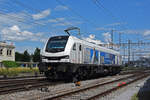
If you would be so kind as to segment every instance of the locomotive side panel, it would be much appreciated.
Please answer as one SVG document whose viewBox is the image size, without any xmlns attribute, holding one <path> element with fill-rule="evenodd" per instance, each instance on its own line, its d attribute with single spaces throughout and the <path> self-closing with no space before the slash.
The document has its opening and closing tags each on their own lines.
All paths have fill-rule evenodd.
<svg viewBox="0 0 150 100">
<path fill-rule="evenodd" d="M 83 61 L 84 59 L 84 64 L 89 64 L 90 60 L 90 50 L 89 47 L 88 49 L 86 45 L 84 48 L 84 57 Z"/>
<path fill-rule="evenodd" d="M 70 62 L 73 63 L 77 63 L 77 56 L 76 47 L 76 43 L 74 43 L 70 51 Z"/>
</svg>

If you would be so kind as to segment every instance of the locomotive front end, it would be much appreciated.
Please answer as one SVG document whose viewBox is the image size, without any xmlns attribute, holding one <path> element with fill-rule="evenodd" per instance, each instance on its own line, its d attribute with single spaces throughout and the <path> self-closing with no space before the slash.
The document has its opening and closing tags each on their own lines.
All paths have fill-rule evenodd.
<svg viewBox="0 0 150 100">
<path fill-rule="evenodd" d="M 47 42 L 42 52 L 42 57 L 41 62 L 39 66 L 39 68 L 40 72 L 44 72 L 46 76 L 46 77 L 53 76 L 55 75 L 49 75 L 52 74 L 56 74 L 57 71 L 57 73 L 60 72 L 64 72 L 66 69 L 66 64 L 68 64 L 70 60 L 69 59 L 69 50 L 67 45 L 69 45 L 68 42 L 69 36 L 54 36 L 56 37 L 51 37 Z"/>
<path fill-rule="evenodd" d="M 55 62 L 69 62 L 69 58 L 68 51 L 67 53 L 65 49 L 69 36 L 57 36 L 55 37 L 51 37 L 47 43 L 47 45 L 46 45 L 42 54 L 42 62 L 48 62 L 46 63 Z"/>
</svg>

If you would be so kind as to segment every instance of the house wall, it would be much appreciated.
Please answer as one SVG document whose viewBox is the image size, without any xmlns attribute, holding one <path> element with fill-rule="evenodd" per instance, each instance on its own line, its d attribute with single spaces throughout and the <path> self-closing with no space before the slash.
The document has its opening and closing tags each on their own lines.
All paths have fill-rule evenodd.
<svg viewBox="0 0 150 100">
<path fill-rule="evenodd" d="M 0 41 L 0 62 L 3 62 L 1 61 L 6 60 L 15 61 L 15 49 L 14 45 L 7 44 L 5 43 L 1 43 Z M 1 65 L 1 64 L 0 63 L 0 65 Z"/>
</svg>

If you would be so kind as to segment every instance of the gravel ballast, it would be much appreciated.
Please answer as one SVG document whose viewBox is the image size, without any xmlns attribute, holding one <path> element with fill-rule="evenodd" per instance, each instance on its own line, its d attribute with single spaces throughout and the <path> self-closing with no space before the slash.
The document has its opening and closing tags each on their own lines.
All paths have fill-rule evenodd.
<svg viewBox="0 0 150 100">
<path fill-rule="evenodd" d="M 132 96 L 137 93 L 139 93 L 140 90 L 143 89 L 144 84 L 148 81 L 146 80 L 149 80 L 150 79 L 150 75 L 149 77 L 143 79 L 131 84 L 126 87 L 124 87 L 120 89 L 113 93 L 112 93 L 109 95 L 102 98 L 97 99 L 99 100 L 131 100 Z M 148 99 L 138 99 L 141 100 L 150 100 Z M 149 89 L 150 92 L 150 87 Z M 150 86 L 150 82 L 149 85 Z"/>
<path fill-rule="evenodd" d="M 75 84 L 73 83 L 65 83 L 57 85 L 49 86 L 43 90 L 39 89 L 41 88 L 37 89 L 28 91 L 18 92 L 10 94 L 0 95 L 0 100 L 29 100 L 34 97 L 38 98 L 39 96 L 39 99 L 42 95 L 42 98 L 45 94 L 45 96 L 48 95 L 53 95 L 55 90 L 56 91 L 57 91 L 65 89 L 69 89 L 76 88 Z M 119 76 L 110 76 L 106 77 L 97 79 L 88 80 L 84 81 L 81 81 L 81 86 L 82 86 L 93 83 L 94 82 L 99 82 L 97 81 L 101 82 L 105 80 L 110 81 L 116 79 L 117 77 L 121 77 Z M 125 76 L 130 76 L 128 75 L 122 75 L 122 77 Z M 115 100 L 117 99 L 112 99 Z M 109 98 L 108 100 L 110 100 Z M 120 100 L 119 98 L 118 100 Z M 79 97 L 80 99 L 80 96 Z"/>
</svg>

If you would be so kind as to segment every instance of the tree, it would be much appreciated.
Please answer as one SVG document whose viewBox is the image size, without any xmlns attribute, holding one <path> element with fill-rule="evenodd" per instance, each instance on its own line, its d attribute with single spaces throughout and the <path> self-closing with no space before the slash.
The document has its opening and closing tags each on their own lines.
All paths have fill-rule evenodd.
<svg viewBox="0 0 150 100">
<path fill-rule="evenodd" d="M 33 58 L 33 62 L 40 62 L 40 49 L 38 48 L 36 48 L 32 57 Z"/>
<path fill-rule="evenodd" d="M 26 62 L 30 62 L 31 58 L 31 57 L 27 50 L 25 50 L 23 54 L 23 55 L 22 59 L 23 57 L 22 61 Z"/>
<path fill-rule="evenodd" d="M 15 52 L 15 61 L 23 61 L 23 54 L 18 52 Z"/>
</svg>

